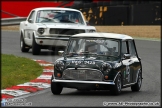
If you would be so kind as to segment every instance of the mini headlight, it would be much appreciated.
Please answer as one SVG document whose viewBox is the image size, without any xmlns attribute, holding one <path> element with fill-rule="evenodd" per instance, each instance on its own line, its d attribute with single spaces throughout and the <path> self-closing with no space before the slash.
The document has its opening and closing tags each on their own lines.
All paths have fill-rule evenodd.
<svg viewBox="0 0 162 108">
<path fill-rule="evenodd" d="M 38 33 L 43 34 L 45 30 L 43 29 L 45 28 L 39 28 L 38 31 Z"/>
<path fill-rule="evenodd" d="M 64 65 L 63 61 L 56 61 L 55 66 L 56 69 L 62 71 L 64 69 Z"/>
<path fill-rule="evenodd" d="M 101 70 L 107 73 L 112 69 L 112 66 L 108 63 L 104 63 L 103 65 L 102 63 Z"/>
</svg>

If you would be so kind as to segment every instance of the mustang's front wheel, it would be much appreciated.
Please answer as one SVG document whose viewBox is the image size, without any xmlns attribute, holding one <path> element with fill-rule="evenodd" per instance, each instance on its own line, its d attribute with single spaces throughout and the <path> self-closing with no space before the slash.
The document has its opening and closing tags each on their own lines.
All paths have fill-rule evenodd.
<svg viewBox="0 0 162 108">
<path fill-rule="evenodd" d="M 121 74 L 117 74 L 119 75 L 117 76 L 115 81 L 115 85 L 111 86 L 110 90 L 111 94 L 115 95 L 119 95 L 121 92 L 122 87 L 122 83 Z"/>
<path fill-rule="evenodd" d="M 32 54 L 35 55 L 39 55 L 40 51 L 41 51 L 40 46 L 36 43 L 35 38 L 33 35 L 32 49 Z"/>
<path fill-rule="evenodd" d="M 52 82 L 53 77 L 52 75 L 51 82 L 51 92 L 55 95 L 59 95 L 62 91 L 63 87 L 58 83 L 54 82 Z"/>
<path fill-rule="evenodd" d="M 26 45 L 23 38 L 22 34 L 21 33 L 20 40 L 20 47 L 22 52 L 28 52 L 30 48 L 28 48 L 30 47 Z"/>
</svg>

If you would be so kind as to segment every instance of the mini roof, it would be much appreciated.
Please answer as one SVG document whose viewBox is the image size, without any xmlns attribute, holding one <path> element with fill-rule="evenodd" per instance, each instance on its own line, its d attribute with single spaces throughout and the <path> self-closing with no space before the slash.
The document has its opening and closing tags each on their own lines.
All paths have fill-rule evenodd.
<svg viewBox="0 0 162 108">
<path fill-rule="evenodd" d="M 124 34 L 110 33 L 96 32 L 92 33 L 82 33 L 71 36 L 74 37 L 98 37 L 107 38 L 120 39 L 124 40 L 129 39 L 134 39 L 132 37 Z"/>
</svg>

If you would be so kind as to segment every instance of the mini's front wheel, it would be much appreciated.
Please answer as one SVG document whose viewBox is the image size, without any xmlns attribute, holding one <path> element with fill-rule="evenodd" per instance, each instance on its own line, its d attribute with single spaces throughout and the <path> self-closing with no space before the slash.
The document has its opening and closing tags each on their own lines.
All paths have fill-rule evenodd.
<svg viewBox="0 0 162 108">
<path fill-rule="evenodd" d="M 54 82 L 52 82 L 53 77 L 52 75 L 51 82 L 51 92 L 55 95 L 59 95 L 62 91 L 63 87 L 58 83 Z"/>
<path fill-rule="evenodd" d="M 115 80 L 115 85 L 112 85 L 110 89 L 111 94 L 115 95 L 119 95 L 121 93 L 122 85 L 121 74 L 118 74 L 118 75 Z"/>
</svg>

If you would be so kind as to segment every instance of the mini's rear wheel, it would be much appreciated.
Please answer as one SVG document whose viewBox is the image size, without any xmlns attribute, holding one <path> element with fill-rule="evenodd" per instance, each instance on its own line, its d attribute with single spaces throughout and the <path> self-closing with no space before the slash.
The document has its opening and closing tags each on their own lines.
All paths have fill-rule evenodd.
<svg viewBox="0 0 162 108">
<path fill-rule="evenodd" d="M 139 91 L 141 87 L 142 83 L 142 75 L 140 71 L 138 75 L 137 83 L 134 84 L 136 85 L 132 85 L 131 88 L 132 91 Z"/>
</svg>

